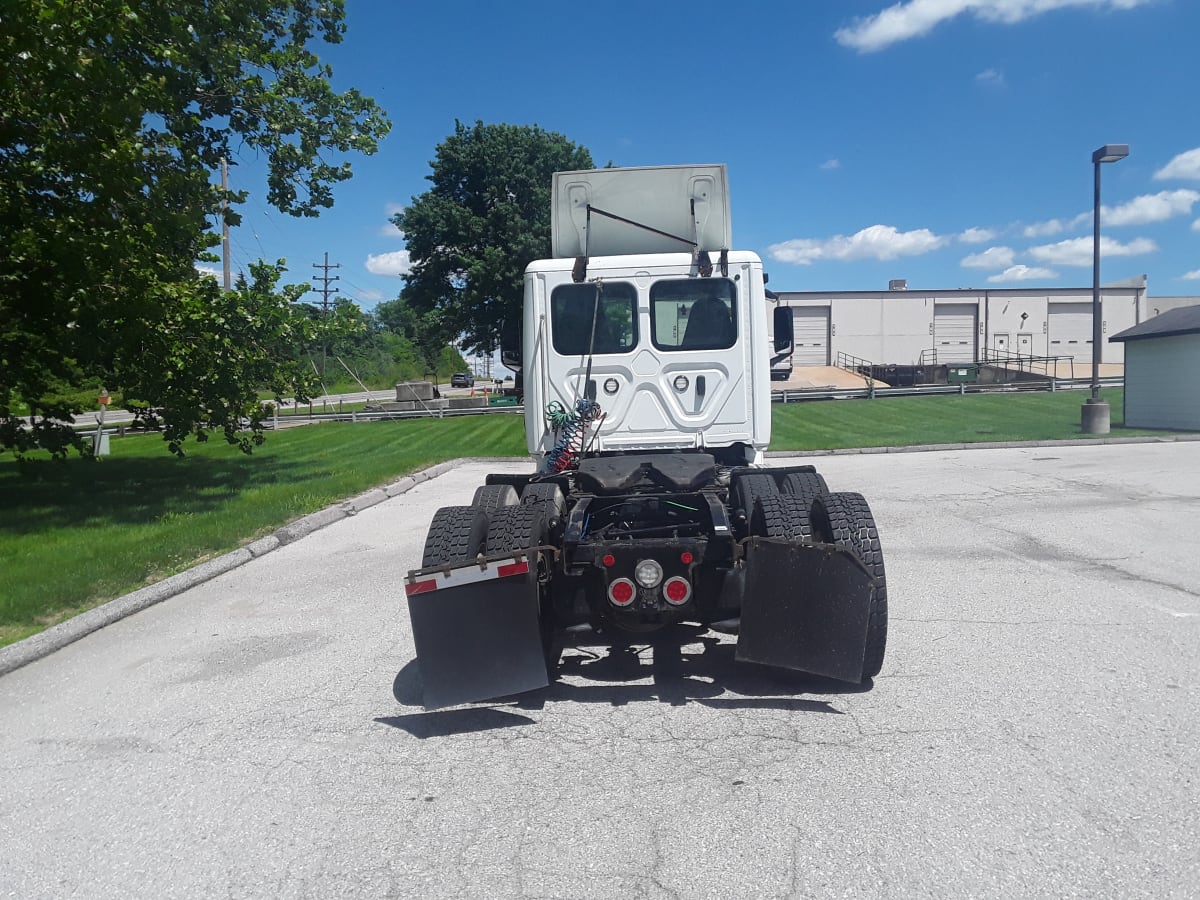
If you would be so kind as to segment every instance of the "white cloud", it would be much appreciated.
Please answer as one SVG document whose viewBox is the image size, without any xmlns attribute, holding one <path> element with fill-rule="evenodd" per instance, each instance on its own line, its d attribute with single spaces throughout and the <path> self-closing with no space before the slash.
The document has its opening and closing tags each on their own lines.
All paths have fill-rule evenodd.
<svg viewBox="0 0 1200 900">
<path fill-rule="evenodd" d="M 831 158 L 819 166 L 820 169 L 825 170 L 835 170 L 841 168 L 840 160 L 836 158 Z"/>
<path fill-rule="evenodd" d="M 359 289 L 356 294 L 357 299 L 370 303 L 377 303 L 384 299 L 384 294 L 380 291 L 373 289 Z"/>
<path fill-rule="evenodd" d="M 1190 214 L 1193 205 L 1200 201 L 1200 192 L 1184 189 L 1172 191 L 1164 191 L 1156 194 L 1139 196 L 1124 204 L 1114 207 L 1101 206 L 1101 223 L 1116 226 L 1145 224 L 1163 221 L 1176 216 Z"/>
<path fill-rule="evenodd" d="M 808 265 L 817 260 L 839 260 L 843 261 L 864 259 L 891 260 L 903 256 L 921 255 L 945 246 L 949 239 L 935 234 L 924 228 L 902 233 L 890 225 L 873 225 L 850 236 L 839 235 L 825 240 L 797 239 L 787 241 L 767 247 L 770 257 L 776 261 L 800 265 Z"/>
<path fill-rule="evenodd" d="M 1052 265 L 1083 266 L 1091 266 L 1093 259 L 1093 238 L 1089 236 L 1065 240 L 1054 244 L 1031 247 L 1028 252 L 1035 260 Z M 1101 236 L 1100 251 L 1102 257 L 1141 255 L 1158 251 L 1158 245 L 1148 238 L 1137 238 L 1125 244 L 1106 236 Z"/>
<path fill-rule="evenodd" d="M 1165 166 L 1156 172 L 1153 177 L 1158 180 L 1171 179 L 1185 179 L 1200 180 L 1200 148 L 1196 148 L 1177 155 Z"/>
<path fill-rule="evenodd" d="M 392 217 L 405 211 L 406 207 L 402 204 L 396 203 L 387 203 L 385 206 L 385 214 L 388 220 L 386 224 L 380 227 L 378 234 L 382 236 L 394 238 L 403 238 L 404 234 L 395 224 L 390 221 Z"/>
<path fill-rule="evenodd" d="M 224 272 L 213 267 L 205 265 L 195 264 L 194 267 L 200 274 L 208 276 L 221 281 Z"/>
<path fill-rule="evenodd" d="M 1058 273 L 1048 268 L 1029 267 L 1021 264 L 1010 267 L 998 274 L 989 277 L 988 282 L 993 283 L 1016 282 L 1022 281 L 1055 279 L 1059 277 Z"/>
<path fill-rule="evenodd" d="M 835 32 L 834 38 L 844 46 L 864 52 L 880 50 L 899 42 L 926 35 L 940 24 L 966 13 L 986 22 L 1013 24 L 1051 10 L 1069 7 L 1097 7 L 1107 9 L 1130 9 L 1146 4 L 1151 0 L 903 0 L 874 15 L 858 18 L 849 26 Z"/>
<path fill-rule="evenodd" d="M 979 244 L 988 242 L 996 238 L 999 234 L 995 230 L 973 227 L 967 229 L 958 236 L 958 240 L 963 243 L 972 244 Z"/>
<path fill-rule="evenodd" d="M 1200 219 L 1195 220 L 1191 226 L 1191 230 L 1198 232 L 1200 232 Z"/>
<path fill-rule="evenodd" d="M 406 249 L 375 255 L 368 255 L 365 265 L 368 271 L 377 275 L 399 276 L 408 274 L 411 270 L 411 262 L 409 253 Z"/>
<path fill-rule="evenodd" d="M 1014 252 L 1011 248 L 1004 246 L 996 246 L 979 253 L 968 256 L 961 261 L 960 265 L 967 268 L 990 269 L 1003 269 L 1013 266 L 1014 258 Z"/>
<path fill-rule="evenodd" d="M 1185 280 L 1200 280 L 1200 269 L 1190 271 L 1184 274 L 1181 278 Z"/>
<path fill-rule="evenodd" d="M 986 85 L 994 87 L 1002 87 L 1006 84 L 1004 75 L 1001 71 L 990 68 L 979 73 L 975 77 L 977 82 Z"/>
<path fill-rule="evenodd" d="M 1036 238 L 1053 236 L 1060 233 L 1065 229 L 1066 225 L 1062 220 L 1056 219 L 1052 219 L 1047 221 L 1026 226 L 1023 231 L 1023 235 L 1028 238 Z"/>
</svg>

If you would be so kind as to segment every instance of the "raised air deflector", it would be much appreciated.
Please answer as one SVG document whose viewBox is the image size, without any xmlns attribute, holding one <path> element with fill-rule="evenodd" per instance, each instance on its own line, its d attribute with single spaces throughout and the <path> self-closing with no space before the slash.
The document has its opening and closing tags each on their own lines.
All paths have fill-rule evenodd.
<svg viewBox="0 0 1200 900">
<path fill-rule="evenodd" d="M 732 248 L 731 224 L 726 169 L 725 165 L 697 165 L 693 166 L 640 167 L 556 172 L 553 177 L 552 226 L 552 256 L 562 258 L 699 251 L 718 252 Z"/>
</svg>

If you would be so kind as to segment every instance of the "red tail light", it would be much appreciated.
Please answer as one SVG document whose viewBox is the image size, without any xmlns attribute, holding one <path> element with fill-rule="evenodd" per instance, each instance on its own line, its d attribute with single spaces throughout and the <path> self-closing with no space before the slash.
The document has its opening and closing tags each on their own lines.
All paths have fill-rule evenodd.
<svg viewBox="0 0 1200 900">
<path fill-rule="evenodd" d="M 636 592 L 633 582 L 627 578 L 619 578 L 613 580 L 608 587 L 608 596 L 611 603 L 615 606 L 622 608 L 628 607 L 633 602 Z"/>
<path fill-rule="evenodd" d="M 663 586 L 663 595 L 667 602 L 674 606 L 680 606 L 686 604 L 692 595 L 692 588 L 690 584 L 684 577 L 675 576 L 666 580 Z"/>
</svg>

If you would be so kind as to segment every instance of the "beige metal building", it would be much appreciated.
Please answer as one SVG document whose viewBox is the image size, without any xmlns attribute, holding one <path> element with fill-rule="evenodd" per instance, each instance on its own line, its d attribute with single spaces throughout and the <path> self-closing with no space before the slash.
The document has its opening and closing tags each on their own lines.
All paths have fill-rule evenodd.
<svg viewBox="0 0 1200 900">
<path fill-rule="evenodd" d="M 795 333 L 794 366 L 836 366 L 840 353 L 878 364 L 895 364 L 974 362 L 984 358 L 986 350 L 1037 357 L 1071 357 L 1076 364 L 1092 362 L 1092 291 L 1091 287 L 928 290 L 907 290 L 894 281 L 895 289 L 884 291 L 812 292 L 778 292 L 779 301 L 793 310 Z M 1105 363 L 1124 362 L 1124 344 L 1108 342 L 1107 337 L 1139 324 L 1167 305 L 1164 300 L 1147 298 L 1145 277 L 1101 288 L 1102 334 L 1106 336 L 1100 359 Z"/>
</svg>

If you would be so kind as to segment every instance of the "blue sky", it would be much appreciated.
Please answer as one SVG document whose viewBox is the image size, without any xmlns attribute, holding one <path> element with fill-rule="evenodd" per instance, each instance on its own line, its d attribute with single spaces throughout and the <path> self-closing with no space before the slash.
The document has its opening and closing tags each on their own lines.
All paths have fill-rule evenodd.
<svg viewBox="0 0 1200 900">
<path fill-rule="evenodd" d="M 324 51 L 339 88 L 355 86 L 384 105 L 395 125 L 376 156 L 352 159 L 356 177 L 336 189 L 334 207 L 317 219 L 291 219 L 266 206 L 261 165 L 243 156 L 232 170 L 233 185 L 253 192 L 232 239 L 235 271 L 257 258 L 287 258 L 290 282 L 308 282 L 325 252 L 340 265 L 338 288 L 365 308 L 398 295 L 407 260 L 402 239 L 387 218 L 423 191 L 436 146 L 460 121 L 541 125 L 587 147 L 598 165 L 728 164 L 735 246 L 762 255 L 775 290 L 884 290 L 892 278 L 906 278 L 911 288 L 1072 287 L 1091 284 L 1092 150 L 1106 143 L 1129 143 L 1130 158 L 1103 167 L 1103 281 L 1148 274 L 1150 296 L 1200 295 L 1200 78 L 1197 66 L 1200 4 L 1194 0 L 800 0 L 769 2 L 613 2 L 591 6 L 567 3 L 348 0 L 346 42 Z"/>
</svg>

